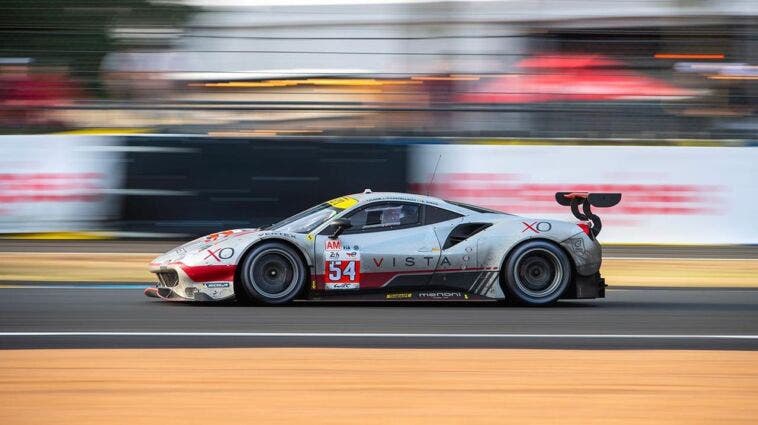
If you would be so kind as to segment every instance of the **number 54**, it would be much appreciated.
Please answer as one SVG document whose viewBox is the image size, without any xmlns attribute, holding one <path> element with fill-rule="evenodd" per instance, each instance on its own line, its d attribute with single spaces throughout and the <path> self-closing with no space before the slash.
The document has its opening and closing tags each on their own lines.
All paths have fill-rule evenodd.
<svg viewBox="0 0 758 425">
<path fill-rule="evenodd" d="M 328 279 L 331 281 L 341 281 L 345 277 L 349 278 L 349 281 L 354 282 L 356 275 L 356 262 L 352 261 L 332 261 L 327 263 L 328 265 Z"/>
</svg>

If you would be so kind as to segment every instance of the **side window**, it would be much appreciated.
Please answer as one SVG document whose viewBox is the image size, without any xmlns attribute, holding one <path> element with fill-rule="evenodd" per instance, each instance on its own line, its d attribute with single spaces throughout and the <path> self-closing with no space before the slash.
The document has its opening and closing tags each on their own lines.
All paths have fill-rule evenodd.
<svg viewBox="0 0 758 425">
<path fill-rule="evenodd" d="M 462 217 L 462 215 L 445 209 L 427 205 L 426 207 L 425 205 L 424 222 L 425 225 L 443 222 L 446 221 Z"/>
<path fill-rule="evenodd" d="M 344 233 L 353 233 L 377 231 L 408 227 L 412 227 L 420 224 L 420 205 L 416 204 L 387 202 L 389 203 L 373 204 L 365 207 L 346 218 L 350 220 L 352 227 Z"/>
</svg>

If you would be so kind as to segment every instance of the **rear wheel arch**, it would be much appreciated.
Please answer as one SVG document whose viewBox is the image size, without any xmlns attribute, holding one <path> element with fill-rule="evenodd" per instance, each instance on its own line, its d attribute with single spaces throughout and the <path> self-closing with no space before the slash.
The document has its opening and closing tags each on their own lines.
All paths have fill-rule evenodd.
<svg viewBox="0 0 758 425">
<path fill-rule="evenodd" d="M 566 254 L 569 260 L 573 272 L 575 271 L 576 265 L 572 256 L 560 243 L 556 241 L 551 239 L 544 238 L 538 237 L 540 238 L 531 238 L 522 240 L 512 246 L 505 254 L 502 258 L 500 265 L 500 269 L 503 270 L 513 252 L 518 248 L 528 242 L 533 241 L 541 241 L 553 244 Z"/>
</svg>

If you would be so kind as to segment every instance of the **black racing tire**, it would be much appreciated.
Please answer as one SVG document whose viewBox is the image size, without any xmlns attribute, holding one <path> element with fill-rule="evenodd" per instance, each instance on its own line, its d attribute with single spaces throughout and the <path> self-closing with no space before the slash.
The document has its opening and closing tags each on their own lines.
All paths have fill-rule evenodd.
<svg viewBox="0 0 758 425">
<path fill-rule="evenodd" d="M 286 304 L 295 299 L 303 290 L 307 277 L 306 267 L 299 253 L 293 248 L 285 243 L 275 242 L 265 242 L 255 247 L 246 254 L 240 266 L 237 289 L 241 293 L 238 299 L 244 303 L 271 305 Z"/>
<path fill-rule="evenodd" d="M 571 263 L 566 253 L 554 243 L 543 240 L 534 240 L 522 244 L 515 248 L 509 255 L 504 268 L 501 283 L 504 282 L 503 288 L 507 295 L 507 298 L 521 305 L 532 306 L 541 306 L 553 304 L 561 297 L 569 285 L 572 271 Z"/>
</svg>

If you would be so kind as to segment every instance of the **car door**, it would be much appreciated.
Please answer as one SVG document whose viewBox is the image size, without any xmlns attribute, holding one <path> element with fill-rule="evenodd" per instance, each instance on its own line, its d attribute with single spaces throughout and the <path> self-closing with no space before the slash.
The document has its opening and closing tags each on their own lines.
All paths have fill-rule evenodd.
<svg viewBox="0 0 758 425">
<path fill-rule="evenodd" d="M 423 205 L 411 202 L 386 201 L 370 203 L 342 217 L 350 221 L 352 227 L 335 239 L 329 237 L 335 230 L 328 225 L 316 238 L 316 289 L 327 291 L 358 290 L 375 290 L 381 288 L 404 288 L 423 287 L 428 283 L 439 259 L 440 245 L 431 225 L 423 225 Z"/>
</svg>

